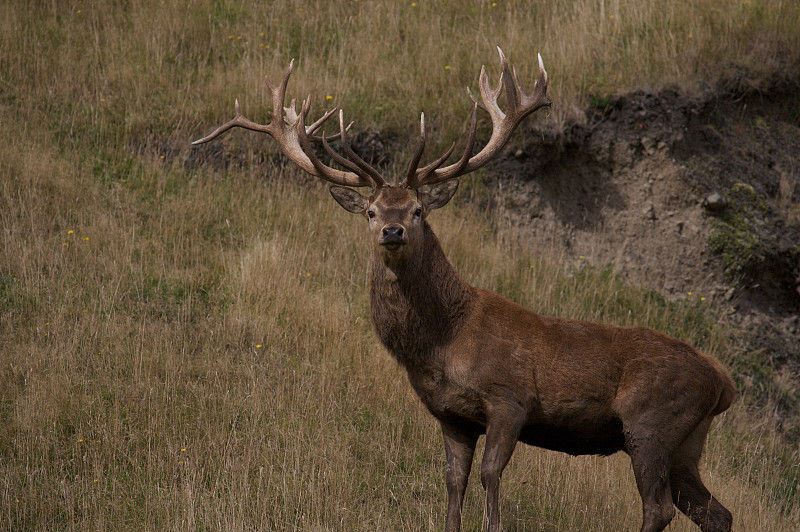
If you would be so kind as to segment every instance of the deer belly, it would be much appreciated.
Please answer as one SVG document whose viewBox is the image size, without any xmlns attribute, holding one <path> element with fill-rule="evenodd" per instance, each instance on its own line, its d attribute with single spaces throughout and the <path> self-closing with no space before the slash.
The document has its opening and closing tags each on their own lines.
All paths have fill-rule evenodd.
<svg viewBox="0 0 800 532">
<path fill-rule="evenodd" d="M 625 448 L 622 422 L 616 418 L 596 420 L 583 420 L 579 422 L 552 424 L 554 423 L 535 423 L 527 425 L 521 432 L 519 440 L 527 444 L 552 450 L 564 452 L 573 455 L 585 455 L 589 454 L 610 455 Z"/>
</svg>

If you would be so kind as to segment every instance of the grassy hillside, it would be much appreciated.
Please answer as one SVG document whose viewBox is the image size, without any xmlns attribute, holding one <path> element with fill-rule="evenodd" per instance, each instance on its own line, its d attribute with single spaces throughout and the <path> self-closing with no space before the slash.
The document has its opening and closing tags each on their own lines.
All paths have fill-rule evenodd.
<svg viewBox="0 0 800 532">
<path fill-rule="evenodd" d="M 228 171 L 187 167 L 188 143 L 231 116 L 234 96 L 253 119 L 266 120 L 263 75 L 277 77 L 294 56 L 297 66 L 290 93 L 313 96 L 318 105 L 343 105 L 353 118 L 407 135 L 424 108 L 435 131 L 448 141 L 461 132 L 469 106 L 462 86 L 474 84 L 481 62 L 496 70 L 494 44 L 500 44 L 524 76 L 535 72 L 535 51 L 541 51 L 552 79 L 551 97 L 559 103 L 548 120 L 564 121 L 593 99 L 636 85 L 678 84 L 690 91 L 741 67 L 752 74 L 741 82 L 759 84 L 798 62 L 800 11 L 793 1 L 736 2 L 724 10 L 715 2 L 672 2 L 658 10 L 632 2 L 549 2 L 546 7 L 510 2 L 317 2 L 190 2 L 5 2 L 0 9 L 0 123 L 6 133 L 0 154 L 0 529 L 15 530 L 251 530 L 436 530 L 444 520 L 444 457 L 438 428 L 411 391 L 403 373 L 377 343 L 367 315 L 365 228 L 328 198 L 325 187 L 265 156 L 267 140 L 236 132 L 222 144 L 238 158 Z M 475 205 L 485 192 L 478 177 L 466 179 L 457 202 L 430 219 L 463 278 L 548 314 L 654 327 L 698 346 L 736 368 L 735 349 L 702 302 L 671 304 L 656 294 L 626 287 L 608 270 L 564 266 L 549 249 L 532 249 Z M 578 459 L 520 446 L 503 480 L 504 523 L 509 530 L 634 530 L 641 516 L 637 495 L 626 457 Z M 703 469 L 713 492 L 732 510 L 738 530 L 788 531 L 798 528 L 798 453 L 775 437 L 768 412 L 748 413 L 745 397 L 712 430 Z M 466 501 L 465 530 L 480 528 L 483 492 L 474 474 Z M 681 516 L 669 530 L 692 530 Z"/>
</svg>

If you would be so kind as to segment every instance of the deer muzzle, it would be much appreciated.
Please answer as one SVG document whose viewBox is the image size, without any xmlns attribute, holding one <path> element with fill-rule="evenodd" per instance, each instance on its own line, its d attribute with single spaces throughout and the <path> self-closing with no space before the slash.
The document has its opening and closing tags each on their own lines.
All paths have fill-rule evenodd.
<svg viewBox="0 0 800 532">
<path fill-rule="evenodd" d="M 395 250 L 408 243 L 408 237 L 406 232 L 401 225 L 391 224 L 393 225 L 388 225 L 383 228 L 378 243 L 385 248 L 391 250 Z"/>
</svg>

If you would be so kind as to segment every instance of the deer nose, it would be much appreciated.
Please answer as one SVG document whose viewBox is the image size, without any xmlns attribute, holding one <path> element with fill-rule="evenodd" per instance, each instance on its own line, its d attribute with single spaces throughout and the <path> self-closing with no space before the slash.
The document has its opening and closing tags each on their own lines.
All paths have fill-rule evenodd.
<svg viewBox="0 0 800 532">
<path fill-rule="evenodd" d="M 393 248 L 393 249 L 406 243 L 404 237 L 404 228 L 399 225 L 387 225 L 382 230 L 381 239 L 378 241 L 381 246 Z"/>
<path fill-rule="evenodd" d="M 402 239 L 403 233 L 404 235 L 404 230 L 402 226 L 387 226 L 382 229 L 382 232 L 384 239 Z"/>
</svg>

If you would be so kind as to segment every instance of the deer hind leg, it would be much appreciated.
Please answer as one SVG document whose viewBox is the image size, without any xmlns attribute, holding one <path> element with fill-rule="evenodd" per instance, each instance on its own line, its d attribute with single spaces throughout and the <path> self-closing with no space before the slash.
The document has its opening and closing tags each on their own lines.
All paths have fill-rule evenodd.
<svg viewBox="0 0 800 532">
<path fill-rule="evenodd" d="M 638 436 L 626 429 L 626 449 L 630 457 L 639 493 L 642 500 L 643 516 L 643 523 L 640 532 L 660 532 L 666 528 L 675 515 L 669 477 L 670 465 L 669 453 L 662 445 L 654 440 L 651 435 Z"/>
<path fill-rule="evenodd" d="M 672 465 L 670 469 L 670 481 L 673 500 L 680 511 L 686 515 L 705 532 L 730 532 L 732 524 L 732 514 L 714 498 L 701 480 L 698 465 L 710 424 L 712 418 L 708 417 L 702 421 L 672 455 Z"/>
<path fill-rule="evenodd" d="M 477 436 L 460 430 L 442 422 L 441 426 L 444 438 L 446 457 L 446 482 L 448 497 L 448 506 L 445 532 L 456 532 L 460 531 L 462 506 L 477 440 Z"/>
</svg>

